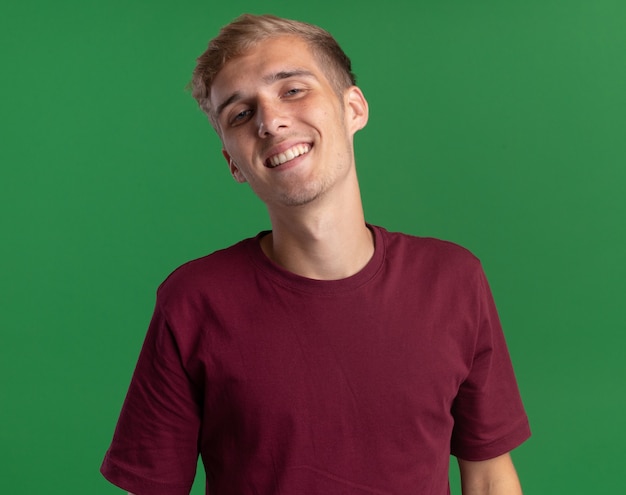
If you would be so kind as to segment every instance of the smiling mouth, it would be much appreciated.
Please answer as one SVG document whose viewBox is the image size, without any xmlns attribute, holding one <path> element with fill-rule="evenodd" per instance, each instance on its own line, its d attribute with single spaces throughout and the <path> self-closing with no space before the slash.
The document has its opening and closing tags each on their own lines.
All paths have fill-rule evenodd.
<svg viewBox="0 0 626 495">
<path fill-rule="evenodd" d="M 277 154 L 270 157 L 266 160 L 266 165 L 270 168 L 274 168 L 309 152 L 312 146 L 308 144 L 298 144 L 282 152 Z"/>
</svg>

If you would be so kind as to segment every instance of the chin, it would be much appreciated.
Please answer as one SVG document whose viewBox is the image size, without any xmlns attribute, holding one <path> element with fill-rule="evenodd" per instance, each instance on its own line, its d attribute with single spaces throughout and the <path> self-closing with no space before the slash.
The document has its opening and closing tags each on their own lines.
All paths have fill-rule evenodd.
<svg viewBox="0 0 626 495">
<path fill-rule="evenodd" d="M 302 195 L 297 196 L 286 196 L 281 199 L 281 204 L 291 207 L 303 206 L 313 202 L 320 196 L 318 195 L 308 196 Z"/>
<path fill-rule="evenodd" d="M 285 193 L 279 198 L 279 202 L 284 205 L 289 206 L 303 206 L 311 203 L 318 199 L 323 194 L 323 190 L 309 190 L 302 191 L 302 190 L 292 193 Z"/>
</svg>

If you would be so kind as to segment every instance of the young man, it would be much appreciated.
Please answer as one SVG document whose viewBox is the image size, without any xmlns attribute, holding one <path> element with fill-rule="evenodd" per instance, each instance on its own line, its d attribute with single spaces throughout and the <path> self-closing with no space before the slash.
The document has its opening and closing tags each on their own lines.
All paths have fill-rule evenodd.
<svg viewBox="0 0 626 495">
<path fill-rule="evenodd" d="M 529 430 L 493 301 L 478 259 L 452 243 L 388 232 L 365 222 L 355 167 L 352 136 L 367 124 L 368 106 L 351 73 L 350 62 L 330 35 L 317 27 L 270 16 L 243 16 L 224 28 L 200 58 L 193 79 L 193 93 L 222 139 L 224 157 L 234 179 L 248 184 L 267 206 L 273 229 L 178 268 L 159 288 L 156 308 L 102 473 L 112 482 L 137 495 L 188 494 L 200 453 L 207 474 L 207 492 L 216 495 L 447 494 L 449 454 L 458 456 L 464 494 L 518 494 L 522 492 L 508 452 L 529 437 Z"/>
</svg>

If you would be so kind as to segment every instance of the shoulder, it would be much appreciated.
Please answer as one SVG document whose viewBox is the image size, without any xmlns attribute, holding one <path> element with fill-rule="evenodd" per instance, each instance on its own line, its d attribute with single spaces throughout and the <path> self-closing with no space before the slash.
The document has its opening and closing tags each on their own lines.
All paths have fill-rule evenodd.
<svg viewBox="0 0 626 495">
<path fill-rule="evenodd" d="M 214 252 L 205 256 L 187 262 L 177 268 L 162 282 L 157 291 L 158 299 L 163 302 L 191 297 L 195 294 L 209 294 L 213 292 L 225 292 L 235 281 L 239 281 L 250 272 L 250 258 L 249 254 L 251 245 L 256 241 L 252 238 L 241 241 L 229 247 Z"/>
<path fill-rule="evenodd" d="M 468 249 L 451 241 L 430 237 L 424 237 L 398 232 L 391 232 L 376 226 L 385 245 L 386 257 L 393 260 L 400 259 L 405 263 L 409 262 L 424 263 L 434 266 L 446 266 L 452 268 L 467 269 L 480 267 L 480 260 Z"/>
</svg>

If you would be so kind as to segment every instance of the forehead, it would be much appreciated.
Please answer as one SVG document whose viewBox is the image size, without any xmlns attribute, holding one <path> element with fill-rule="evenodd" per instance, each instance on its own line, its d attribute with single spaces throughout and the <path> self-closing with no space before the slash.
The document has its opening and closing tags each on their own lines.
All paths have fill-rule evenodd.
<svg viewBox="0 0 626 495">
<path fill-rule="evenodd" d="M 259 84 L 270 79 L 272 74 L 299 69 L 307 71 L 322 79 L 326 79 L 313 52 L 305 41 L 296 36 L 283 35 L 266 39 L 256 43 L 242 54 L 228 61 L 216 76 L 211 87 L 211 100 L 213 104 L 228 93 L 241 90 L 244 86 Z"/>
</svg>

